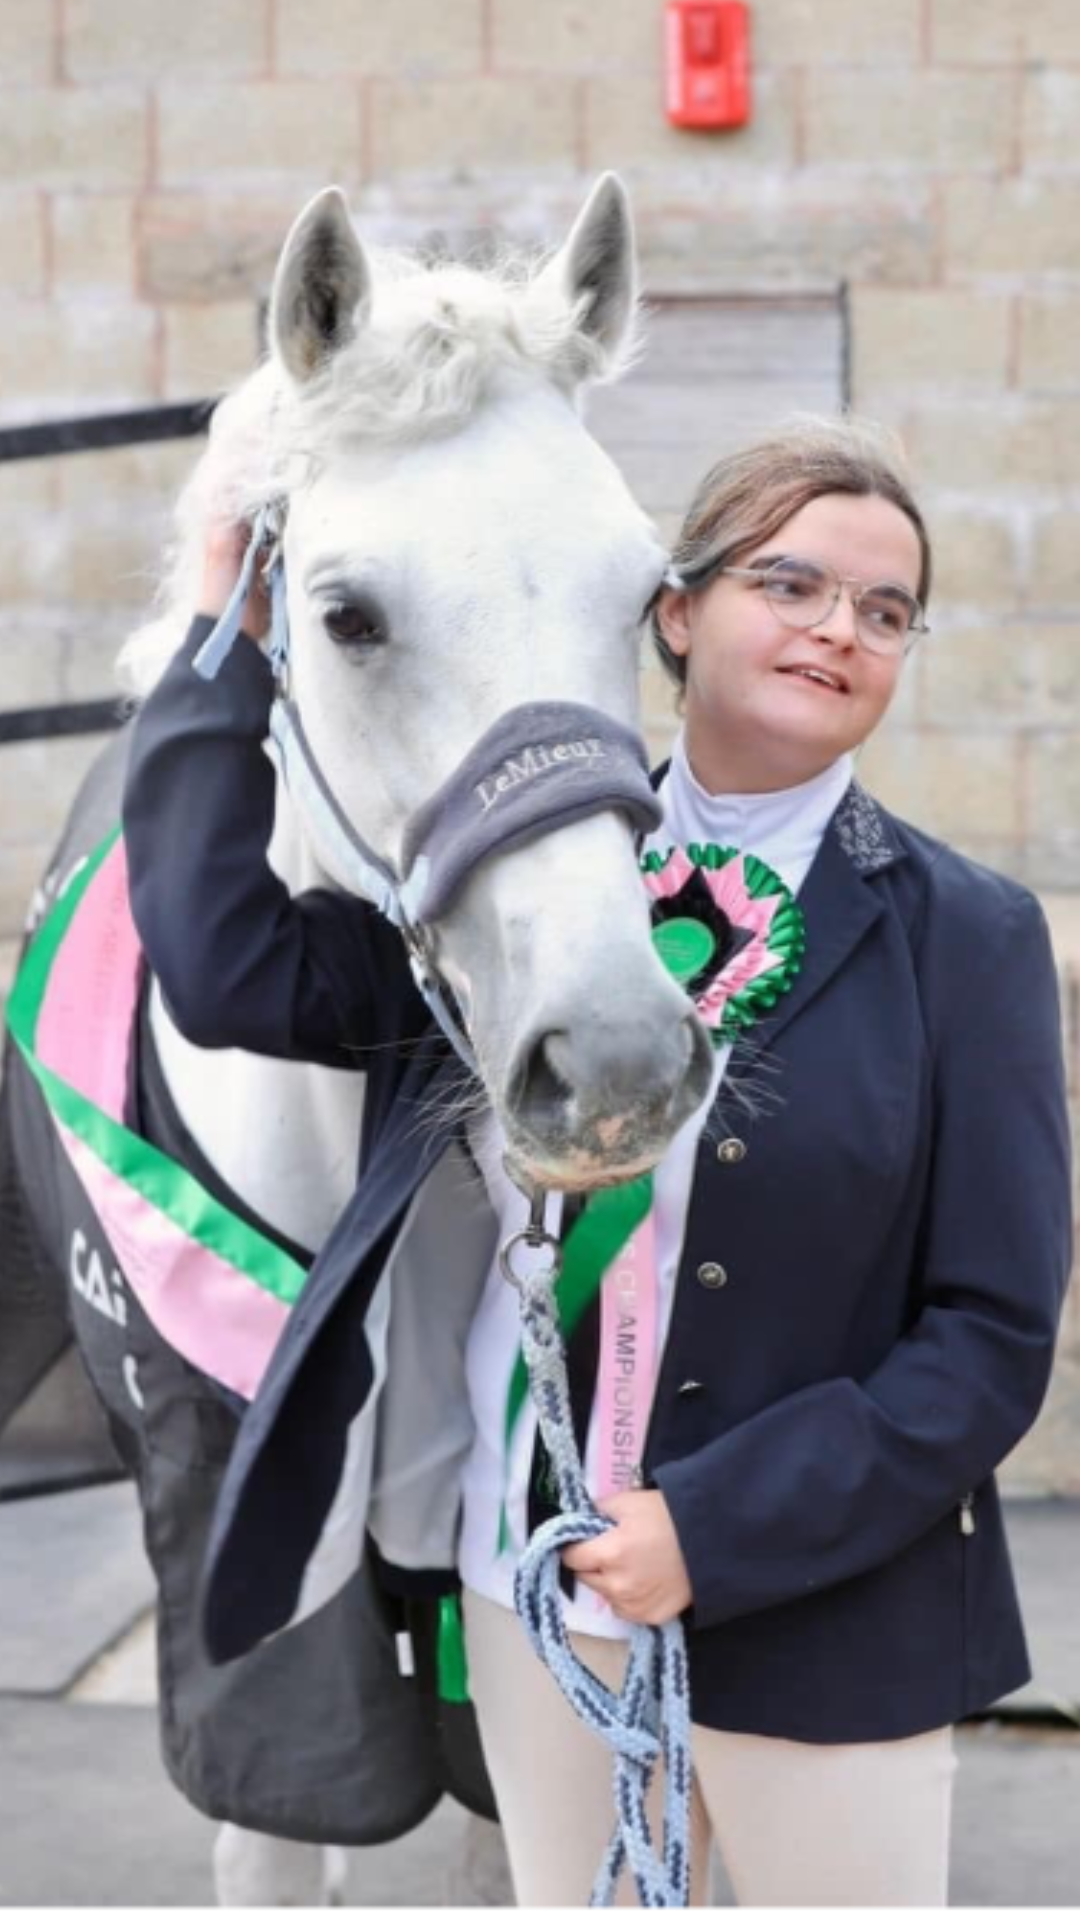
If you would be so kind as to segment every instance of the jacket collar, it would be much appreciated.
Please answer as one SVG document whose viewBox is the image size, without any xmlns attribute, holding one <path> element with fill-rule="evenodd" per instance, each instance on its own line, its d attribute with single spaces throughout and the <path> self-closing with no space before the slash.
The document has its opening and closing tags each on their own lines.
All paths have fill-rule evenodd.
<svg viewBox="0 0 1080 1920">
<path fill-rule="evenodd" d="M 778 1003 L 774 1013 L 755 1026 L 751 1043 L 762 1049 L 772 1046 L 780 1034 L 828 983 L 887 909 L 881 891 L 868 883 L 907 856 L 890 817 L 858 782 L 853 780 L 830 821 L 799 897 L 807 921 L 807 945 L 801 968 L 789 992 Z"/>
</svg>

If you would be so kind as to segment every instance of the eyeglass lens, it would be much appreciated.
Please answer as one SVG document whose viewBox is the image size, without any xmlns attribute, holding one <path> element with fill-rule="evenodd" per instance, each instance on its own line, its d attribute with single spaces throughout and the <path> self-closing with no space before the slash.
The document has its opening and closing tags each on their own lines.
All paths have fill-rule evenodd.
<svg viewBox="0 0 1080 1920">
<path fill-rule="evenodd" d="M 812 562 L 785 558 L 772 564 L 764 575 L 764 592 L 786 623 L 799 628 L 809 628 L 828 616 L 836 602 L 841 584 L 837 576 Z M 855 594 L 857 629 L 867 645 L 889 651 L 902 646 L 919 615 L 919 604 L 904 588 L 888 583 L 865 587 Z"/>
</svg>

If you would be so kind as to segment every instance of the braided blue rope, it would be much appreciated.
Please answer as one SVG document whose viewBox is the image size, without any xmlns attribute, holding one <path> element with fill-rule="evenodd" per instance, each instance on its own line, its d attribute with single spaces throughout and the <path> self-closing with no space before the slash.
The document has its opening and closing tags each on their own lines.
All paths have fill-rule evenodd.
<svg viewBox="0 0 1080 1920">
<path fill-rule="evenodd" d="M 563 1512 L 534 1532 L 520 1561 L 515 1578 L 515 1604 L 533 1646 L 579 1717 L 610 1746 L 613 1754 L 616 1825 L 591 1893 L 590 1906 L 612 1906 L 619 1876 L 628 1862 L 643 1907 L 686 1907 L 689 1902 L 689 1829 L 691 1769 L 689 1693 L 684 1635 L 679 1620 L 660 1627 L 632 1625 L 628 1665 L 618 1696 L 578 1660 L 566 1632 L 559 1579 L 562 1549 L 597 1536 L 614 1524 L 598 1512 L 588 1494 L 574 1437 L 564 1352 L 551 1271 L 514 1279 L 521 1292 L 522 1345 L 543 1440 L 549 1454 Z M 662 1758 L 666 1773 L 662 1857 L 657 1856 L 648 1825 L 645 1800 L 657 1763 Z"/>
</svg>

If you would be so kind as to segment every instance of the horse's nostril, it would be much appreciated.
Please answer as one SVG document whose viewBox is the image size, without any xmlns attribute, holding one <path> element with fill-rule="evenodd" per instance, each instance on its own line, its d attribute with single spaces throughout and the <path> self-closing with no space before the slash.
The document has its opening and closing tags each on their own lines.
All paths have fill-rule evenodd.
<svg viewBox="0 0 1080 1920">
<path fill-rule="evenodd" d="M 609 1122 L 632 1120 L 638 1131 L 650 1137 L 672 1135 L 708 1093 L 714 1055 L 708 1034 L 691 1012 L 665 1032 L 644 1032 L 637 1024 L 626 1030 L 595 1020 L 581 1023 L 575 1030 L 551 1029 L 523 1047 L 509 1084 L 509 1105 L 518 1126 L 541 1136 L 597 1133 L 608 1144 Z"/>
<path fill-rule="evenodd" d="M 569 1036 L 562 1032 L 554 1031 L 543 1035 L 530 1047 L 524 1050 L 522 1061 L 511 1081 L 511 1103 L 520 1122 L 533 1127 L 549 1127 L 555 1122 L 573 1091 L 572 1079 L 567 1077 Z"/>
</svg>

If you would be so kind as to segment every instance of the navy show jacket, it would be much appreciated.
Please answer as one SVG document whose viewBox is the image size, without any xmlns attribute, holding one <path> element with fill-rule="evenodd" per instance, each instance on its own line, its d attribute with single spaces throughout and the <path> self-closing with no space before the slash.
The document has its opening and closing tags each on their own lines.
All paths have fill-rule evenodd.
<svg viewBox="0 0 1080 1920">
<path fill-rule="evenodd" d="M 1030 1675 L 993 1472 L 1032 1423 L 1045 1393 L 1072 1255 L 1069 1148 L 1055 972 L 1044 919 L 1034 896 L 900 822 L 854 784 L 835 814 L 801 892 L 808 949 L 794 988 L 737 1048 L 699 1145 L 672 1317 L 642 1461 L 645 1484 L 661 1488 L 673 1516 L 695 1597 L 687 1619 L 694 1719 L 704 1725 L 822 1743 L 901 1738 L 987 1706 Z M 205 1579 L 204 1629 L 213 1658 L 230 1659 L 288 1622 L 341 1474 L 346 1432 L 373 1383 L 364 1315 L 411 1200 L 448 1144 L 455 1122 L 415 1130 L 416 1100 L 432 1112 L 462 1073 L 413 988 L 399 938 L 371 908 L 324 889 L 291 899 L 266 864 L 275 779 L 262 751 L 271 683 L 263 656 L 243 643 L 208 687 L 189 668 L 208 623 L 199 621 L 137 720 L 124 807 L 135 919 L 174 1018 L 193 1040 L 348 1066 L 371 1040 L 407 1042 L 371 1053 L 359 1186 L 319 1255 L 241 1430 L 219 1506 Z"/>
</svg>

